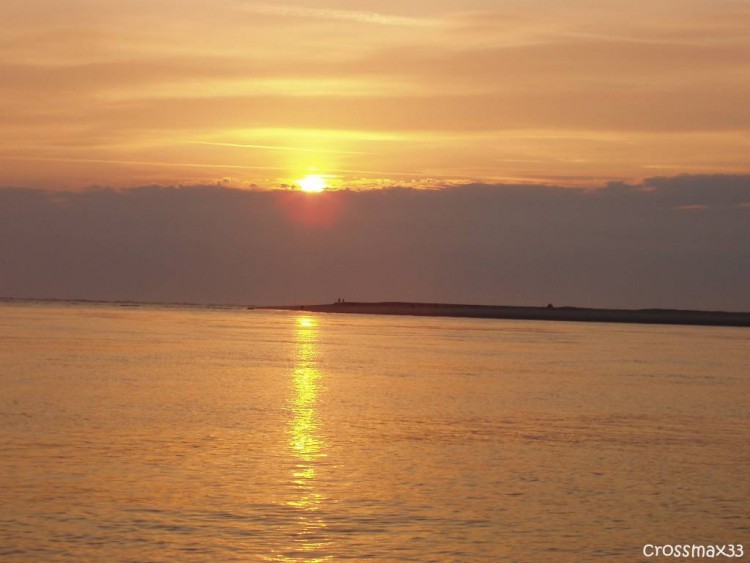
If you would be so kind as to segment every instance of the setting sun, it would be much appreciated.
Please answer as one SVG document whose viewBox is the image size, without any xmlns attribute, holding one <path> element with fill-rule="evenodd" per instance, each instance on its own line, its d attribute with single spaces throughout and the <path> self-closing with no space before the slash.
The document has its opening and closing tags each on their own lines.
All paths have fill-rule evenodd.
<svg viewBox="0 0 750 563">
<path fill-rule="evenodd" d="M 302 191 L 310 193 L 319 193 L 329 187 L 324 176 L 315 174 L 316 175 L 308 175 L 303 178 L 297 180 L 295 184 L 299 185 Z"/>
</svg>

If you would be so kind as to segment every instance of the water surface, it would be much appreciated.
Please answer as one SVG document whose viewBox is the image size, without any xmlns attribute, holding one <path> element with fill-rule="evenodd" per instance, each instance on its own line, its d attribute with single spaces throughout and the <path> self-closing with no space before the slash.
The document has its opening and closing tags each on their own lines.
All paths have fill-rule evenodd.
<svg viewBox="0 0 750 563">
<path fill-rule="evenodd" d="M 0 556 L 10 561 L 324 561 L 328 560 L 427 561 L 535 561 L 638 560 L 644 543 L 744 543 L 748 551 L 748 479 L 750 329 L 310 314 L 284 312 L 91 305 L 7 304 L 0 306 Z"/>
</svg>

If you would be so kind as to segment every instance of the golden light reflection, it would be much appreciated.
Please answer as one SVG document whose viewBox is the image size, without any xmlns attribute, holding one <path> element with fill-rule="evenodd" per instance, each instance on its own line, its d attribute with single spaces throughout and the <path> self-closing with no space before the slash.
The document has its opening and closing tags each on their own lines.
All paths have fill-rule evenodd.
<svg viewBox="0 0 750 563">
<path fill-rule="evenodd" d="M 318 488 L 318 465 L 325 456 L 325 443 L 321 435 L 318 407 L 321 373 L 319 369 L 320 360 L 317 319 L 311 316 L 301 316 L 296 318 L 295 335 L 295 356 L 292 377 L 292 396 L 289 403 L 288 446 L 294 462 L 291 472 L 291 479 L 296 495 L 285 504 L 298 512 L 297 519 L 299 528 L 294 537 L 294 543 L 290 547 L 295 556 L 284 556 L 283 561 L 303 561 L 321 562 L 331 558 L 322 551 L 329 543 L 325 537 L 326 522 L 320 513 L 325 499 Z"/>
</svg>

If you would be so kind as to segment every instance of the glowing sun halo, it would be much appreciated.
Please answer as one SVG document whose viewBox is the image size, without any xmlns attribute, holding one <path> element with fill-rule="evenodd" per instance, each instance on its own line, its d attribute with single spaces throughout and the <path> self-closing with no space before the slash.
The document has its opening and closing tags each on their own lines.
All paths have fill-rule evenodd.
<svg viewBox="0 0 750 563">
<path fill-rule="evenodd" d="M 300 187 L 302 191 L 310 193 L 319 193 L 328 187 L 327 183 L 323 175 L 308 175 L 296 181 L 296 182 Z"/>
</svg>

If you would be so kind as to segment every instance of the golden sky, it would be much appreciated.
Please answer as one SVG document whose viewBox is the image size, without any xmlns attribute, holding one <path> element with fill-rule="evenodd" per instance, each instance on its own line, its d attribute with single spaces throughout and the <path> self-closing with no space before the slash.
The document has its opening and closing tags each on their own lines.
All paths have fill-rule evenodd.
<svg viewBox="0 0 750 563">
<path fill-rule="evenodd" d="M 0 41 L 0 185 L 51 188 L 206 183 L 273 188 L 308 174 L 326 174 L 332 186 L 444 185 L 453 183 L 518 181 L 581 185 L 662 175 L 750 172 L 750 2 L 744 0 L 438 0 L 405 2 L 392 0 L 297 0 L 293 3 L 234 0 L 95 0 L 10 0 L 0 3 L 3 31 Z"/>
</svg>

